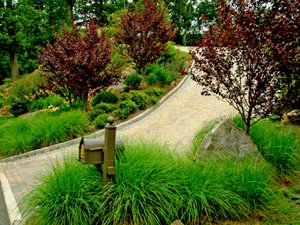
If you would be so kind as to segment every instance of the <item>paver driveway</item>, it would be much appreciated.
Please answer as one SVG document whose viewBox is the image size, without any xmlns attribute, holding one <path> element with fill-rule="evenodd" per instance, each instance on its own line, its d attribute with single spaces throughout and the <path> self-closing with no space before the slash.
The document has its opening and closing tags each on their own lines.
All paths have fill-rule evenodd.
<svg viewBox="0 0 300 225">
<path fill-rule="evenodd" d="M 176 146 L 179 151 L 187 150 L 196 131 L 200 129 L 206 122 L 215 118 L 226 115 L 235 114 L 235 110 L 225 102 L 217 100 L 214 96 L 201 96 L 201 87 L 189 78 L 180 89 L 149 115 L 137 122 L 126 127 L 120 129 L 116 132 L 119 137 L 132 138 L 142 137 L 147 138 L 154 138 L 168 141 L 171 145 Z M 77 155 L 78 149 L 78 143 L 73 145 L 49 152 L 15 160 L 11 162 L 0 163 L 0 173 L 2 169 L 7 177 L 16 200 L 19 201 L 29 190 L 32 187 L 38 183 L 37 177 L 41 174 L 45 173 L 50 170 L 50 165 L 55 161 L 61 159 L 64 155 L 73 153 Z M 187 51 L 187 48 L 182 49 Z"/>
</svg>

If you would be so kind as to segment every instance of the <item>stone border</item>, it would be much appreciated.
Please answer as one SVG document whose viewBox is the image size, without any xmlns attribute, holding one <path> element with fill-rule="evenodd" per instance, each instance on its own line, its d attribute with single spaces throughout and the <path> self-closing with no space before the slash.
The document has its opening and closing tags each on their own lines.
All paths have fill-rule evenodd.
<svg viewBox="0 0 300 225">
<path fill-rule="evenodd" d="M 6 177 L 5 174 L 0 172 L 0 181 L 2 188 L 4 200 L 8 214 L 10 224 L 21 224 L 22 217 L 17 204 L 14 196 L 10 186 L 9 182 Z"/>
<path fill-rule="evenodd" d="M 129 120 L 117 125 L 116 127 L 120 129 L 124 128 L 130 125 L 139 121 L 147 116 L 158 108 L 173 95 L 182 87 L 184 86 L 184 85 L 190 77 L 189 75 L 186 75 L 182 81 L 172 90 L 168 93 L 155 105 L 145 111 L 137 116 Z M 57 144 L 39 149 L 31 151 L 18 155 L 10 157 L 0 160 L 0 163 L 9 162 L 15 161 L 23 158 L 27 158 L 36 155 L 56 150 L 62 148 L 67 147 L 74 144 L 79 143 L 81 138 L 77 138 L 72 140 Z M 91 134 L 84 136 L 85 137 L 90 138 L 95 136 L 104 134 L 104 129 L 95 132 Z"/>
</svg>

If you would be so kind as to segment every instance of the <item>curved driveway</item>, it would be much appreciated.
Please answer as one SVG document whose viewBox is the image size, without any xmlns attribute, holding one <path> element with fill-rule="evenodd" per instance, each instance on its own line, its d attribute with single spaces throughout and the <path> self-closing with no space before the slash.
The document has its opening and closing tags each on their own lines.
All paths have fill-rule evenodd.
<svg viewBox="0 0 300 225">
<path fill-rule="evenodd" d="M 153 138 L 168 141 L 171 145 L 176 146 L 179 151 L 187 149 L 197 131 L 208 121 L 218 117 L 232 114 L 236 111 L 225 102 L 217 100 L 214 96 L 202 96 L 200 86 L 190 79 L 188 79 L 181 88 L 154 111 L 146 117 L 135 123 L 126 127 L 122 128 L 117 131 L 118 136 L 129 138 L 138 138 L 136 137 Z M 52 163 L 57 160 L 61 159 L 63 155 L 73 153 L 77 154 L 78 148 L 78 143 L 67 147 L 37 155 L 8 162 L 2 162 L 0 165 L 0 171 L 4 172 L 10 184 L 13 194 L 18 202 L 28 191 L 32 187 L 38 183 L 38 175 L 45 173 L 49 170 Z M 181 50 L 187 51 L 187 47 Z"/>
</svg>

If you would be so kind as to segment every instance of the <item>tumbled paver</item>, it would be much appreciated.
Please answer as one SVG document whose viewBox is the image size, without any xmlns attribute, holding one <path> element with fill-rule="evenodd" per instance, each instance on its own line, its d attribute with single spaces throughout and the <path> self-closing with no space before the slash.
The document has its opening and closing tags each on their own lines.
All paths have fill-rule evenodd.
<svg viewBox="0 0 300 225">
<path fill-rule="evenodd" d="M 127 127 L 117 130 L 117 136 L 123 138 L 138 139 L 136 138 L 158 139 L 162 141 L 166 141 L 180 152 L 187 151 L 195 134 L 206 122 L 218 117 L 235 114 L 237 112 L 227 103 L 219 100 L 212 96 L 202 96 L 200 86 L 189 78 L 180 89 L 153 112 L 139 121 Z M 52 164 L 56 161 L 62 160 L 65 155 L 74 154 L 78 154 L 78 144 L 52 151 L 13 161 L 0 164 L 0 172 L 3 170 L 8 179 L 17 202 L 33 187 L 39 182 L 38 176 L 47 173 L 50 169 Z"/>
</svg>

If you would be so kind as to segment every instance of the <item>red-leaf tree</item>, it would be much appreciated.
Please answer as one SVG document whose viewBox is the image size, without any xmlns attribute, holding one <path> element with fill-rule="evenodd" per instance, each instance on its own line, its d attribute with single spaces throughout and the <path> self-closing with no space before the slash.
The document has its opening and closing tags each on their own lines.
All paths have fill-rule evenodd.
<svg viewBox="0 0 300 225">
<path fill-rule="evenodd" d="M 203 86 L 203 94 L 213 94 L 220 98 L 229 102 L 240 114 L 246 126 L 246 132 L 249 133 L 250 126 L 261 118 L 267 116 L 274 108 L 277 104 L 279 95 L 280 85 L 279 78 L 283 73 L 281 65 L 286 65 L 289 63 L 295 63 L 295 54 L 290 57 L 284 53 L 284 47 L 290 46 L 294 45 L 295 39 L 294 29 L 285 32 L 286 25 L 282 22 L 287 20 L 287 15 L 279 9 L 275 13 L 276 3 L 252 0 L 234 0 L 230 2 L 223 0 L 218 0 L 217 5 L 218 23 L 210 25 L 208 31 L 203 37 L 202 46 L 191 51 L 194 61 L 194 63 L 190 69 L 193 79 Z M 291 33 L 294 38 L 286 40 L 284 34 Z M 290 5 L 287 7 L 296 7 L 296 5 Z M 287 78 L 290 72 L 285 73 Z M 285 56 L 289 59 L 282 60 Z M 291 52 L 296 51 L 292 47 Z M 293 2 L 300 0 L 290 0 Z M 290 20 L 295 19 L 291 16 Z"/>
<path fill-rule="evenodd" d="M 118 81 L 119 77 L 118 73 L 111 73 L 112 66 L 110 66 L 110 72 L 108 72 L 107 68 L 110 62 L 111 48 L 110 42 L 104 33 L 98 34 L 98 26 L 91 19 L 91 23 L 86 23 L 84 35 L 74 23 L 72 23 L 72 29 L 69 31 L 62 27 L 62 36 L 55 32 L 55 42 L 52 44 L 48 44 L 39 57 L 39 61 L 43 72 L 43 76 L 46 78 L 47 84 L 46 88 L 64 97 L 72 105 L 73 102 L 80 99 L 87 102 L 89 94 L 95 90 L 104 89 Z"/>
<path fill-rule="evenodd" d="M 166 20 L 165 14 L 166 6 L 161 11 L 158 4 L 158 0 L 144 0 L 144 4 L 142 8 L 136 11 L 129 9 L 129 11 L 121 17 L 121 28 L 118 34 L 118 38 L 120 42 L 126 45 L 127 50 L 128 54 L 139 69 L 143 69 L 147 65 L 152 63 L 158 59 L 163 52 L 168 41 L 175 37 L 176 32 L 170 21 Z"/>
</svg>

